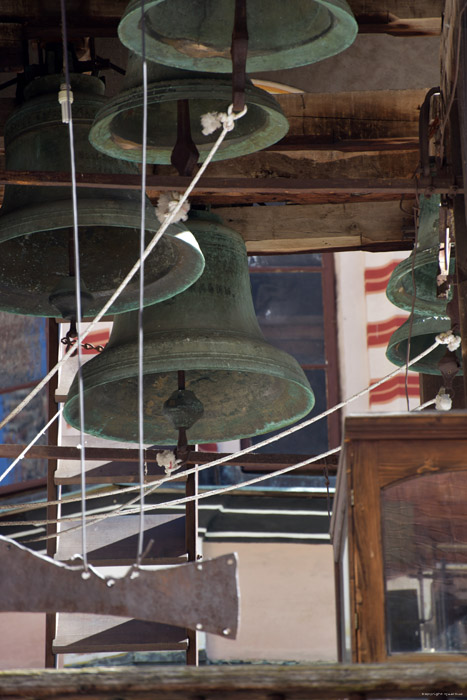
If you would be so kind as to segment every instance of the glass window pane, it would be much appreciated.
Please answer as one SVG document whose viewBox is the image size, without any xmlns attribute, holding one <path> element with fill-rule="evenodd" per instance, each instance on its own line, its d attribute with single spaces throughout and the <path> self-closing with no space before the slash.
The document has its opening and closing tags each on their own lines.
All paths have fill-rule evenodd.
<svg viewBox="0 0 467 700">
<path fill-rule="evenodd" d="M 321 278 L 320 274 L 298 272 L 294 273 L 265 273 L 254 273 L 250 276 L 254 306 L 259 323 L 266 338 L 270 343 L 294 356 L 300 364 L 323 364 L 325 360 L 323 308 Z"/>
<path fill-rule="evenodd" d="M 467 498 L 467 471 L 450 471 L 416 477 L 388 487 L 382 491 L 382 523 L 388 652 L 426 652 L 467 653 L 467 514 L 465 505 Z"/>
</svg>

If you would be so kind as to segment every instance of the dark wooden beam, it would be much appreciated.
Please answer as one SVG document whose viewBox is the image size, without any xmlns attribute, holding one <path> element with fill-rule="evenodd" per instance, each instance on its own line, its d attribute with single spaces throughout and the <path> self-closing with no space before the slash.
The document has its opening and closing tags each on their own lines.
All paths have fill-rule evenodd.
<svg viewBox="0 0 467 700">
<path fill-rule="evenodd" d="M 250 453 L 228 461 L 230 465 L 255 466 L 260 470 L 271 469 L 271 471 L 296 464 L 311 457 L 311 455 L 266 454 Z M 125 462 L 137 464 L 139 460 L 139 451 L 135 448 L 119 448 L 111 447 L 97 448 L 87 447 L 85 453 L 85 461 L 102 461 Z M 44 458 L 80 461 L 80 450 L 76 447 L 49 445 L 33 445 L 24 459 Z M 189 451 L 187 465 L 206 464 L 219 458 L 228 456 L 227 453 Z M 0 457 L 14 459 L 25 449 L 25 445 L 0 444 Z M 314 471 L 322 471 L 323 464 L 327 464 L 330 470 L 337 468 L 337 459 L 330 459 L 326 461 L 309 465 Z M 145 460 L 148 464 L 148 468 L 156 463 L 156 456 L 159 450 L 145 449 Z"/>
<path fill-rule="evenodd" d="M 335 196 L 342 201 L 357 201 L 353 198 L 369 195 L 377 199 L 382 196 L 382 201 L 400 198 L 401 195 L 415 195 L 417 189 L 420 194 L 455 193 L 464 194 L 462 179 L 454 180 L 448 177 L 440 176 L 433 178 L 420 178 L 418 184 L 412 179 L 362 178 L 308 179 L 290 178 L 202 178 L 194 190 L 194 194 L 199 198 L 204 196 L 209 203 L 214 195 L 228 196 L 243 202 L 255 202 L 268 201 L 268 198 L 279 198 L 283 201 L 301 201 L 305 202 L 322 201 L 323 196 L 332 198 Z M 0 175 L 0 185 L 13 184 L 27 186 L 37 185 L 46 186 L 70 186 L 70 174 L 62 172 L 29 171 L 2 171 Z M 77 187 L 138 190 L 141 186 L 141 177 L 137 175 L 124 175 L 77 172 Z M 183 191 L 191 183 L 191 178 L 185 177 L 148 175 L 146 181 L 149 194 L 155 196 L 161 192 L 171 191 L 175 189 Z"/>
</svg>

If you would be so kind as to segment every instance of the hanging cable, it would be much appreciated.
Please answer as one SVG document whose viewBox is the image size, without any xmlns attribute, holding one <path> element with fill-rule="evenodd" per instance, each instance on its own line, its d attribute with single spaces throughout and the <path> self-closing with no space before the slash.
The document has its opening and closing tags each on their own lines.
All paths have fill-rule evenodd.
<svg viewBox="0 0 467 700">
<path fill-rule="evenodd" d="M 63 55 L 66 89 L 66 119 L 68 124 L 70 153 L 71 181 L 73 220 L 74 263 L 75 281 L 76 315 L 78 358 L 78 392 L 79 396 L 80 444 L 81 489 L 82 501 L 82 551 L 84 570 L 87 575 L 88 572 L 86 533 L 86 495 L 84 417 L 84 392 L 82 372 L 81 302 L 81 285 L 79 251 L 78 211 L 76 177 L 76 166 L 74 144 L 73 123 L 70 92 L 70 76 L 68 56 L 68 47 L 65 0 L 60 0 L 63 49 Z"/>
<path fill-rule="evenodd" d="M 138 428 L 139 450 L 139 476 L 140 498 L 139 529 L 137 549 L 136 565 L 140 566 L 143 552 L 144 534 L 144 500 L 145 496 L 144 479 L 144 423 L 143 400 L 144 339 L 143 324 L 144 292 L 144 271 L 145 229 L 146 189 L 146 165 L 147 133 L 147 67 L 145 49 L 145 0 L 141 0 L 142 63 L 143 83 L 143 111 L 142 134 L 142 161 L 141 208 L 140 253 L 139 305 L 138 314 Z"/>
</svg>

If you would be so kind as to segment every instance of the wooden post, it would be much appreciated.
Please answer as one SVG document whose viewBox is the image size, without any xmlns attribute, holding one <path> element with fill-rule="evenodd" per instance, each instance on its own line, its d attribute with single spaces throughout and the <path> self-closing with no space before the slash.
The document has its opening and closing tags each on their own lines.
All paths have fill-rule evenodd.
<svg viewBox="0 0 467 700">
<path fill-rule="evenodd" d="M 58 358 L 59 336 L 59 327 L 55 319 L 49 318 L 48 322 L 47 345 L 47 360 L 48 372 L 56 363 Z M 56 630 L 56 613 L 47 613 L 46 618 L 45 657 L 45 668 L 56 668 L 56 656 L 51 649 Z M 48 458 L 47 481 L 47 501 L 57 501 L 57 489 L 54 481 L 54 477 L 57 466 L 57 460 Z M 48 382 L 48 420 L 50 420 L 57 411 L 57 405 L 55 401 L 55 391 L 58 385 L 58 373 Z M 57 446 L 58 438 L 58 419 L 48 428 L 48 443 Z M 56 538 L 47 539 L 47 555 L 53 557 L 56 551 Z M 48 520 L 57 519 L 57 505 L 48 505 L 46 511 Z M 46 531 L 48 535 L 54 534 L 57 529 L 56 524 L 49 524 Z"/>
<path fill-rule="evenodd" d="M 186 504 L 185 518 L 186 526 L 186 545 L 189 561 L 196 561 L 197 557 L 198 510 L 198 505 L 196 500 Z M 188 640 L 188 648 L 186 654 L 186 659 L 187 665 L 199 666 L 199 656 L 197 634 L 196 630 L 187 630 Z M 187 497 L 196 495 L 198 491 L 198 473 L 188 475 L 185 489 Z"/>
<path fill-rule="evenodd" d="M 465 12 L 461 20 L 457 17 L 457 22 L 462 21 L 461 33 L 459 37 L 460 45 L 460 50 L 454 61 L 459 60 L 458 72 L 457 93 L 452 105 L 449 124 L 450 130 L 450 155 L 454 177 L 467 172 L 467 141 L 465 130 L 467 123 L 467 92 L 465 62 L 466 58 L 465 43 L 466 34 L 465 29 L 466 23 Z M 465 201 L 465 196 L 457 194 L 454 198 L 454 220 L 456 255 L 456 269 L 458 288 L 460 329 L 462 342 L 462 349 L 464 373 L 464 392 L 467 399 L 467 233 Z M 450 84 L 450 90 L 456 89 L 455 84 Z"/>
</svg>

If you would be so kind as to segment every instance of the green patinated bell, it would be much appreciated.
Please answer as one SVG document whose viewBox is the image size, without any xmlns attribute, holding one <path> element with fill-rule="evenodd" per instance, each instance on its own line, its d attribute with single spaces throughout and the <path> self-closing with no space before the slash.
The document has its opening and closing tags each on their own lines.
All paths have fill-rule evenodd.
<svg viewBox="0 0 467 700">
<path fill-rule="evenodd" d="M 419 316 L 414 314 L 410 338 L 410 359 L 414 358 L 428 348 L 435 342 L 436 336 L 440 333 L 451 330 L 452 324 L 451 319 L 447 316 L 442 315 L 436 316 Z M 411 322 L 407 321 L 395 331 L 390 338 L 386 353 L 386 357 L 395 365 L 401 366 L 406 363 L 407 347 Z M 410 370 L 425 374 L 439 375 L 438 363 L 446 353 L 446 345 L 439 345 L 432 352 L 410 367 Z M 460 366 L 459 375 L 462 375 L 462 352 L 460 347 L 455 351 Z"/>
<path fill-rule="evenodd" d="M 249 36 L 247 66 L 248 72 L 281 70 L 314 63 L 335 55 L 349 47 L 355 39 L 358 28 L 350 8 L 346 0 L 247 0 L 247 23 Z M 184 69 L 227 73 L 231 71 L 231 57 L 230 52 L 236 0 L 169 0 L 145 0 L 145 52 L 149 59 Z M 119 25 L 119 38 L 125 46 L 142 55 L 141 19 L 141 3 L 137 0 L 131 0 Z"/>
<path fill-rule="evenodd" d="M 144 442 L 151 444 L 176 444 L 178 435 L 163 407 L 178 389 L 178 371 L 185 371 L 185 385 L 203 405 L 187 434 L 188 443 L 217 442 L 260 434 L 284 427 L 307 414 L 314 406 L 314 395 L 302 370 L 294 358 L 266 342 L 261 332 L 254 312 L 249 279 L 245 244 L 238 233 L 222 225 L 217 217 L 204 213 L 194 213 L 188 223 L 198 241 L 206 261 L 205 271 L 199 280 L 183 294 L 144 310 Z M 132 442 L 138 441 L 137 380 L 138 368 L 137 313 L 133 312 L 116 317 L 109 343 L 102 353 L 85 364 L 83 370 L 85 413 L 84 431 L 101 437 Z M 77 377 L 71 387 L 65 409 L 66 419 L 76 427 L 79 422 Z"/>
<path fill-rule="evenodd" d="M 0 215 L 0 309 L 8 312 L 42 316 L 58 316 L 58 307 L 48 300 L 71 286 L 69 274 L 73 267 L 69 252 L 72 247 L 73 213 L 70 187 L 7 185 Z M 88 187 L 77 189 L 81 279 L 90 294 L 85 313 L 92 315 L 99 311 L 139 257 L 141 209 L 141 195 L 137 191 Z M 27 87 L 25 102 L 8 119 L 5 131 L 6 165 L 7 170 L 70 172 L 69 126 L 62 123 L 58 94 L 62 76 L 54 75 L 36 79 Z M 185 227 L 177 224 L 172 226 L 145 262 L 145 304 L 153 303 L 182 291 L 199 277 L 204 265 L 203 257 L 193 236 Z M 103 82 L 91 76 L 72 75 L 71 84 L 74 100 L 72 106 L 76 163 L 77 172 L 126 174 L 138 172 L 136 166 L 120 162 L 97 153 L 88 143 L 88 133 L 97 110 L 105 103 Z M 137 274 L 111 308 L 111 313 L 120 313 L 139 307 L 139 280 Z M 146 240 L 148 244 L 160 225 L 150 202 L 146 198 Z"/>
<path fill-rule="evenodd" d="M 208 135 L 202 134 L 201 115 L 211 112 L 226 112 L 232 100 L 232 82 L 230 76 L 207 75 L 167 67 L 148 61 L 147 162 L 170 165 L 172 152 L 177 140 L 177 104 L 180 99 L 188 101 L 190 117 L 191 137 L 199 152 L 199 161 L 203 161 L 220 134 L 220 129 Z M 97 150 L 116 158 L 138 162 L 142 161 L 142 130 L 143 108 L 142 61 L 138 55 L 130 54 L 122 92 L 110 101 L 98 112 L 90 133 L 90 141 Z M 289 125 L 278 103 L 270 94 L 247 81 L 246 90 L 247 113 L 237 121 L 234 130 L 228 133 L 213 160 L 224 160 L 259 151 L 283 138 L 287 132 Z"/>
<path fill-rule="evenodd" d="M 441 315 L 445 313 L 447 304 L 452 299 L 452 290 L 443 298 L 437 298 L 437 283 L 439 240 L 439 218 L 440 196 L 434 195 L 429 198 L 420 197 L 420 214 L 418 236 L 418 246 L 407 259 L 401 262 L 393 271 L 389 281 L 386 293 L 388 298 L 392 303 L 400 308 L 411 311 L 413 302 L 414 286 L 412 278 L 412 265 L 415 282 L 415 311 L 421 315 Z M 451 256 L 449 268 L 450 275 L 455 273 L 455 257 Z"/>
</svg>

